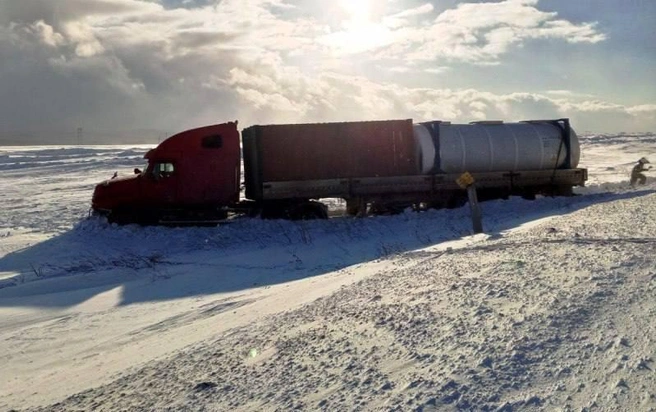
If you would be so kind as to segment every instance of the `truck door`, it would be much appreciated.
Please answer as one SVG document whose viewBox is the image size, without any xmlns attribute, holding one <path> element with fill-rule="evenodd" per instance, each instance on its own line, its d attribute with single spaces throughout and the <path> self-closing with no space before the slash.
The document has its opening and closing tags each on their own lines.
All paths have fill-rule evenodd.
<svg viewBox="0 0 656 412">
<path fill-rule="evenodd" d="M 144 184 L 142 187 L 143 191 L 142 195 L 148 204 L 144 206 L 156 208 L 164 208 L 174 206 L 178 201 L 178 195 L 181 182 L 180 171 L 176 162 L 172 160 L 158 160 L 151 163 L 143 180 Z"/>
</svg>

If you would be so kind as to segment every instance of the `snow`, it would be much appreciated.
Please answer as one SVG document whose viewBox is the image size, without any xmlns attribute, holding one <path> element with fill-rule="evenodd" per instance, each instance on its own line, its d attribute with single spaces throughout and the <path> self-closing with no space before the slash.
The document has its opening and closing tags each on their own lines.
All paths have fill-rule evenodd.
<svg viewBox="0 0 656 412">
<path fill-rule="evenodd" d="M 202 410 L 380 410 L 587 410 L 656 410 L 656 262 L 656 180 L 649 173 L 647 185 L 632 189 L 627 185 L 630 168 L 640 156 L 656 159 L 656 136 L 652 134 L 583 135 L 581 166 L 589 168 L 589 185 L 572 198 L 513 199 L 482 203 L 485 234 L 472 235 L 468 208 L 357 219 L 338 217 L 325 221 L 294 222 L 241 219 L 213 228 L 117 227 L 87 216 L 93 185 L 116 172 L 127 174 L 144 164 L 143 154 L 152 146 L 38 147 L 0 147 L 0 334 L 0 410 L 35 408 L 46 410 Z"/>
</svg>

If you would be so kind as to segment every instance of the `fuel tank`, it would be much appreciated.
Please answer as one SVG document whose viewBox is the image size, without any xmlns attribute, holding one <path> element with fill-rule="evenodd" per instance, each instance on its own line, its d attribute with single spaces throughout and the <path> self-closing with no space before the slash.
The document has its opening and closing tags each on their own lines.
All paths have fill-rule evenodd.
<svg viewBox="0 0 656 412">
<path fill-rule="evenodd" d="M 436 121 L 413 125 L 420 171 L 423 174 L 438 173 L 485 172 L 529 170 L 541 170 L 563 168 L 576 168 L 580 159 L 580 148 L 578 138 L 566 119 L 557 120 L 508 123 L 497 121 L 478 122 L 467 124 L 454 124 Z"/>
</svg>

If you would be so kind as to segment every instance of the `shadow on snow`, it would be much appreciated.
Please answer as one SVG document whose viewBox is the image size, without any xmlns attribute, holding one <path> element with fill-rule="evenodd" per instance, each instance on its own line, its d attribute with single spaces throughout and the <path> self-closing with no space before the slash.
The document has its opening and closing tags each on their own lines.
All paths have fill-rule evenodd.
<svg viewBox="0 0 656 412">
<path fill-rule="evenodd" d="M 176 228 L 127 226 L 117 227 L 95 220 L 84 221 L 68 232 L 0 258 L 0 271 L 18 273 L 14 277 L 0 281 L 0 307 L 44 307 L 63 308 L 73 306 L 104 292 L 118 287 L 122 288 L 121 305 L 230 292 L 284 283 L 346 269 L 350 266 L 461 238 L 471 234 L 471 223 L 468 206 L 459 209 L 432 211 L 362 219 L 336 218 L 325 221 L 265 221 L 254 219 L 238 219 L 232 223 L 213 228 Z M 570 198 L 540 198 L 532 202 L 515 198 L 505 201 L 484 202 L 482 206 L 485 233 L 502 235 L 505 231 L 536 219 L 569 213 L 594 204 L 642 196 L 656 192 L 652 189 L 622 193 L 600 193 Z"/>
</svg>

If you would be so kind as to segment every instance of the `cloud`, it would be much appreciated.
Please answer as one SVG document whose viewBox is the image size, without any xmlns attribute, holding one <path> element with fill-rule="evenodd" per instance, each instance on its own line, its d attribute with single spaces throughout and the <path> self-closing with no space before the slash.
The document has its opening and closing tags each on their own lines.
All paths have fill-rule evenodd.
<svg viewBox="0 0 656 412">
<path fill-rule="evenodd" d="M 498 94 L 472 89 L 460 89 L 410 88 L 391 83 L 374 82 L 364 77 L 343 75 L 338 73 L 324 73 L 319 79 L 304 78 L 292 94 L 287 91 L 295 88 L 280 84 L 280 78 L 256 77 L 244 77 L 234 83 L 245 90 L 249 90 L 250 94 L 241 96 L 242 101 L 267 110 L 253 112 L 256 118 L 271 116 L 267 121 L 276 121 L 276 106 L 286 97 L 285 107 L 294 108 L 283 116 L 288 122 L 305 121 L 309 117 L 317 121 L 336 121 L 366 119 L 412 118 L 416 121 L 441 120 L 456 122 L 467 122 L 475 120 L 499 120 L 512 121 L 569 117 L 574 127 L 584 130 L 603 130 L 616 131 L 642 129 L 656 129 L 656 105 L 627 106 L 598 100 L 573 101 L 559 96 L 573 93 L 559 92 L 557 97 L 538 93 L 516 93 Z M 311 85 L 315 87 L 311 93 L 298 92 Z M 260 91 L 258 95 L 253 94 L 255 90 Z"/>
<path fill-rule="evenodd" d="M 200 122 L 215 122 L 223 116 L 234 117 L 239 110 L 233 103 L 237 95 L 221 79 L 227 78 L 231 69 L 248 65 L 256 59 L 278 59 L 277 53 L 269 50 L 297 50 L 312 42 L 297 38 L 300 30 L 318 30 L 302 19 L 295 22 L 279 21 L 271 10 L 287 8 L 281 1 L 232 0 L 190 10 L 180 8 L 168 9 L 157 3 L 128 0 L 71 0 L 45 1 L 25 0 L 18 5 L 14 2 L 0 2 L 0 74 L 3 80 L 0 86 L 0 119 L 0 130 L 45 129 L 50 126 L 74 128 L 81 123 L 91 124 L 95 127 L 150 127 L 178 128 L 193 126 Z M 17 93 L 16 86 L 23 83 L 22 92 Z"/>
<path fill-rule="evenodd" d="M 463 3 L 438 15 L 429 27 L 412 29 L 406 32 L 400 49 L 394 50 L 395 54 L 403 51 L 409 60 L 429 61 L 442 58 L 454 61 L 462 61 L 477 64 L 498 64 L 501 57 L 513 47 L 517 47 L 530 40 L 541 39 L 558 39 L 573 43 L 596 43 L 606 39 L 606 35 L 596 30 L 597 23 L 592 22 L 579 24 L 557 18 L 558 13 L 541 11 L 536 8 L 538 0 L 508 0 L 494 3 Z"/>
<path fill-rule="evenodd" d="M 402 1 L 392 2 L 380 10 L 370 1 L 371 10 L 353 9 L 351 17 L 326 12 L 337 6 L 297 0 L 245 0 L 199 1 L 194 3 L 128 0 L 25 0 L 0 2 L 0 132 L 11 130 L 62 128 L 130 128 L 153 127 L 174 130 L 239 118 L 242 124 L 395 118 L 436 119 L 459 121 L 580 116 L 590 129 L 626 127 L 656 128 L 652 104 L 625 106 L 570 91 L 547 93 L 494 93 L 466 88 L 450 89 L 447 75 L 456 73 L 460 64 L 498 65 L 506 54 L 531 40 L 548 39 L 568 43 L 594 44 L 606 39 L 594 22 L 575 23 L 559 18 L 558 13 L 539 11 L 537 0 L 464 3 L 440 13 L 430 3 L 405 8 Z M 617 113 L 612 123 L 595 117 L 599 113 Z"/>
<path fill-rule="evenodd" d="M 409 25 L 409 19 L 407 18 L 425 15 L 433 12 L 434 8 L 432 4 L 427 3 L 417 7 L 404 10 L 389 16 L 384 17 L 382 20 L 382 24 L 387 27 L 392 28 L 398 28 Z"/>
<path fill-rule="evenodd" d="M 316 78 L 307 77 L 300 73 L 277 72 L 271 67 L 268 73 L 262 71 L 257 74 L 235 71 L 231 73 L 230 86 L 236 89 L 243 104 L 255 108 L 251 115 L 266 122 L 274 122 L 279 119 L 289 122 L 304 121 L 310 118 L 316 121 L 336 121 L 365 119 L 412 118 L 416 121 L 445 120 L 456 122 L 468 122 L 474 120 L 521 120 L 570 117 L 574 126 L 589 130 L 628 130 L 649 116 L 653 119 L 645 126 L 655 128 L 655 105 L 627 106 L 596 100 L 572 101 L 560 96 L 572 94 L 561 90 L 555 98 L 548 94 L 530 93 L 516 93 L 498 94 L 471 89 L 460 90 L 404 87 L 397 84 L 375 82 L 365 77 L 345 75 L 329 71 Z M 594 114 L 603 114 L 599 118 Z"/>
<path fill-rule="evenodd" d="M 25 28 L 26 31 L 34 33 L 42 43 L 52 47 L 57 47 L 65 43 L 64 37 L 60 34 L 55 32 L 51 26 L 41 20 Z"/>
<path fill-rule="evenodd" d="M 639 116 L 644 114 L 648 116 L 652 119 L 656 118 L 656 104 L 644 104 L 642 105 L 637 105 L 627 108 L 627 112 L 633 115 Z"/>
<path fill-rule="evenodd" d="M 440 75 L 445 73 L 451 70 L 449 67 L 443 66 L 436 66 L 438 67 L 433 67 L 425 68 L 423 71 L 427 73 L 435 74 L 436 75 Z"/>
</svg>

